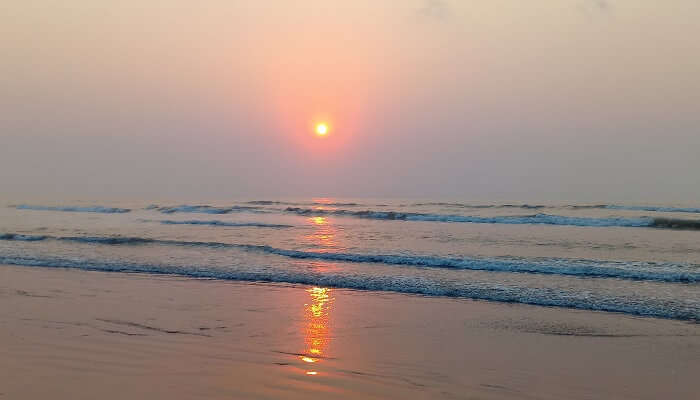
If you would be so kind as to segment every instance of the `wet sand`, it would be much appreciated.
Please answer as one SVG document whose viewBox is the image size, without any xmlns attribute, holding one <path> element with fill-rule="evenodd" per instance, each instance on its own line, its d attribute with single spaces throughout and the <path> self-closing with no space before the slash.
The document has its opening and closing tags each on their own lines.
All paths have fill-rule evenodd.
<svg viewBox="0 0 700 400">
<path fill-rule="evenodd" d="M 159 276 L 8 266 L 0 266 L 0 399 L 98 399 L 150 398 L 155 399 L 307 398 L 498 399 L 694 399 L 700 362 L 700 324 L 605 313 L 453 299 L 275 284 L 256 284 Z"/>
</svg>

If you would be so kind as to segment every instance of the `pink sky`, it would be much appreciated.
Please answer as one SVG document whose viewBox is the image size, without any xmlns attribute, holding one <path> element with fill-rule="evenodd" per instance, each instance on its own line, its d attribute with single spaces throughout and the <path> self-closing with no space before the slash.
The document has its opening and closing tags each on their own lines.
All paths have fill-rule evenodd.
<svg viewBox="0 0 700 400">
<path fill-rule="evenodd" d="M 94 197 L 99 196 L 208 198 L 212 197 L 301 196 L 401 197 L 483 199 L 603 200 L 700 202 L 700 78 L 700 8 L 697 1 L 608 0 L 384 1 L 168 1 L 10 1 L 0 16 L 0 72 L 0 140 L 0 188 L 16 196 Z M 331 134 L 320 141 L 313 133 L 313 124 L 321 119 L 332 124 Z"/>
</svg>

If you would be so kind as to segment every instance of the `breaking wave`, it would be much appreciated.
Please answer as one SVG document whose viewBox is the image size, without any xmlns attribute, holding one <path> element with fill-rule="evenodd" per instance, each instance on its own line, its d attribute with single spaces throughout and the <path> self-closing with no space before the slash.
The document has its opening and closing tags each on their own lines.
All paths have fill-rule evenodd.
<svg viewBox="0 0 700 400">
<path fill-rule="evenodd" d="M 297 202 L 266 200 L 255 200 L 242 203 L 246 205 L 219 206 L 205 205 L 207 204 L 196 205 L 160 206 L 154 203 L 144 208 L 148 210 L 156 210 L 166 214 L 175 213 L 196 213 L 225 214 L 237 212 L 257 212 L 274 211 L 266 207 L 278 205 L 294 208 L 306 206 L 351 207 L 371 207 L 373 205 L 353 202 L 322 202 L 318 201 L 304 202 Z M 638 211 L 678 213 L 700 213 L 700 208 L 695 207 L 643 206 L 608 204 L 571 205 L 513 204 L 478 204 L 443 202 L 421 202 L 423 203 L 403 204 L 398 207 L 415 207 L 434 206 L 450 208 L 475 209 L 526 209 L 535 210 L 551 208 L 566 208 L 574 210 L 581 209 L 600 209 Z M 18 209 L 33 210 L 76 212 L 117 213 L 127 213 L 132 209 L 115 207 L 97 206 L 50 206 L 21 204 L 13 207 Z M 386 207 L 386 204 L 376 204 L 376 206 Z"/>
<path fill-rule="evenodd" d="M 74 242 L 99 244 L 116 245 L 141 244 L 152 243 L 165 243 L 165 241 L 159 241 L 154 239 L 138 237 L 126 237 L 118 236 L 112 237 L 90 236 L 68 236 L 62 237 L 43 235 L 26 235 L 10 233 L 6 233 L 4 234 L 0 234 L 0 240 L 13 241 L 35 241 L 52 240 Z"/>
<path fill-rule="evenodd" d="M 638 211 L 661 212 L 692 213 L 700 213 L 700 208 L 692 207 L 678 207 L 656 206 L 636 206 L 626 205 L 604 204 L 593 204 L 591 205 L 566 205 L 560 207 L 572 209 L 600 209 L 621 210 Z M 558 206 L 550 205 L 510 204 L 472 204 L 460 203 L 438 202 L 427 202 L 425 203 L 415 203 L 410 206 L 435 206 L 459 208 L 484 209 L 497 209 L 510 208 L 533 209 L 556 208 Z"/>
<path fill-rule="evenodd" d="M 377 276 L 360 273 L 339 272 L 289 271 L 269 268 L 235 267 L 225 270 L 205 266 L 187 265 L 134 263 L 122 261 L 83 259 L 69 259 L 57 257 L 40 257 L 0 255 L 0 263 L 5 264 L 119 272 L 177 275 L 189 277 L 243 281 L 276 282 L 362 290 L 384 291 L 433 296 L 442 296 L 515 303 L 625 313 L 635 315 L 695 321 L 700 320 L 698 309 L 689 304 L 671 300 L 647 299 L 633 296 L 625 298 L 613 297 L 603 295 L 593 297 L 585 291 L 572 291 L 554 288 L 535 288 L 484 282 L 459 282 L 451 280 L 413 276 Z"/>
<path fill-rule="evenodd" d="M 183 205 L 171 207 L 160 207 L 152 204 L 148 209 L 154 209 L 162 213 L 168 214 L 177 213 L 196 213 L 219 214 L 227 214 L 237 212 L 259 212 L 261 207 L 247 206 L 241 206 L 219 207 L 204 205 Z"/>
<path fill-rule="evenodd" d="M 351 206 L 349 207 L 357 206 L 361 206 L 362 204 L 351 202 L 322 202 L 318 201 L 308 202 L 288 202 L 282 201 L 260 200 L 246 202 L 245 204 L 258 205 L 292 205 L 311 206 L 315 205 L 332 206 Z"/>
<path fill-rule="evenodd" d="M 499 224 L 534 224 L 557 225 L 588 226 L 608 227 L 613 226 L 626 226 L 637 227 L 650 226 L 652 219 L 646 218 L 602 218 L 572 217 L 543 214 L 516 216 L 495 216 L 491 217 L 417 213 L 411 213 L 391 211 L 378 211 L 366 210 L 362 211 L 346 210 L 324 210 L 304 208 L 296 208 L 288 207 L 284 211 L 301 215 L 330 215 L 347 216 L 370 219 L 420 221 L 468 223 Z"/>
<path fill-rule="evenodd" d="M 15 234 L 8 233 L 4 234 L 0 234 L 0 240 L 6 240 L 11 241 L 9 240 L 22 241 L 39 241 L 43 240 L 47 238 L 47 236 L 41 235 L 31 235 Z"/>
<path fill-rule="evenodd" d="M 512 208 L 533 209 L 537 209 L 546 208 L 549 206 L 541 205 L 517 204 L 471 204 L 461 203 L 439 202 L 427 202 L 423 203 L 414 203 L 409 205 L 418 207 L 425 206 L 439 206 L 443 207 L 466 208 L 479 209 L 502 208 Z"/>
<path fill-rule="evenodd" d="M 642 211 L 661 212 L 691 213 L 700 213 L 700 208 L 693 208 L 673 207 L 651 206 L 635 206 L 613 205 L 606 205 L 602 208 L 620 210 Z"/>
<path fill-rule="evenodd" d="M 235 227 L 250 227 L 273 228 L 292 228 L 292 225 L 280 224 L 274 224 L 251 222 L 231 222 L 216 220 L 189 220 L 183 221 L 167 220 L 156 221 L 167 225 L 207 225 L 212 226 Z"/>
<path fill-rule="evenodd" d="M 678 264 L 643 263 L 635 262 L 633 266 L 622 262 L 601 262 L 581 260 L 557 259 L 547 259 L 537 260 L 527 259 L 483 258 L 463 257 L 459 258 L 418 255 L 337 253 L 291 250 L 274 248 L 269 246 L 241 245 L 250 250 L 256 250 L 292 258 L 362 263 L 375 263 L 423 267 L 444 268 L 501 272 L 528 273 L 621 279 L 692 283 L 700 282 L 700 273 L 690 267 L 679 268 Z"/>
<path fill-rule="evenodd" d="M 46 206 L 24 205 L 19 205 L 15 206 L 16 209 L 27 210 L 55 211 L 68 212 L 82 212 L 105 213 L 127 213 L 132 210 L 125 208 L 118 208 L 98 206 L 91 206 L 87 207 L 77 206 Z"/>
<path fill-rule="evenodd" d="M 539 214 L 515 216 L 470 216 L 403 212 L 393 211 L 378 211 L 366 210 L 362 211 L 348 210 L 331 210 L 288 207 L 284 211 L 290 213 L 306 216 L 323 216 L 330 215 L 382 220 L 425 221 L 434 222 L 488 224 L 508 224 L 553 225 L 591 227 L 644 227 L 683 230 L 700 230 L 700 220 L 691 220 L 644 217 L 633 218 L 613 217 L 604 218 L 563 216 L 547 214 Z"/>
<path fill-rule="evenodd" d="M 700 220 L 693 220 L 662 218 L 654 218 L 650 226 L 652 227 L 665 229 L 684 230 L 700 230 Z"/>
<path fill-rule="evenodd" d="M 212 242 L 164 240 L 136 237 L 94 237 L 90 236 L 72 237 L 60 237 L 46 236 L 27 239 L 24 235 L 4 234 L 0 238 L 6 240 L 42 240 L 47 239 L 109 245 L 133 245 L 150 244 L 220 248 L 232 248 L 281 256 L 296 259 L 305 259 L 357 263 L 372 263 L 405 266 L 443 268 L 499 272 L 573 276 L 586 277 L 685 283 L 700 283 L 700 266 L 665 263 L 643 262 L 621 262 L 599 261 L 552 258 L 544 259 L 459 257 L 449 257 L 408 254 L 376 254 L 306 251 L 276 248 L 271 246 Z"/>
<path fill-rule="evenodd" d="M 51 237 L 52 239 L 64 241 L 69 241 L 86 243 L 90 243 L 114 245 L 143 244 L 154 243 L 158 242 L 157 240 L 148 238 L 134 237 L 100 237 L 80 236 L 78 237 Z"/>
</svg>

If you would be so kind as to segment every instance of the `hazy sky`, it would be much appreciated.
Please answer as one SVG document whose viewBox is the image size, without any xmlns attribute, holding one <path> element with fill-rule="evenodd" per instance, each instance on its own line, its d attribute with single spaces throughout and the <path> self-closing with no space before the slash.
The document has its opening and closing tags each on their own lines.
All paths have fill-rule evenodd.
<svg viewBox="0 0 700 400">
<path fill-rule="evenodd" d="M 309 0 L 301 1 L 7 0 L 0 9 L 0 196 L 193 198 L 256 198 L 294 196 L 404 197 L 470 199 L 700 202 L 700 0 Z M 322 140 L 312 133 L 314 121 L 328 121 L 332 132 Z"/>
</svg>

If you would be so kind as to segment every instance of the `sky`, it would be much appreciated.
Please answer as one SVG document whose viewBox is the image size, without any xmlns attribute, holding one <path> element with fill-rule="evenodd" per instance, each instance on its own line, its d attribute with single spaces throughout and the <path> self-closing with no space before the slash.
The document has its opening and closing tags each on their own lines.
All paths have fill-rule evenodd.
<svg viewBox="0 0 700 400">
<path fill-rule="evenodd" d="M 0 11 L 0 197 L 199 199 L 304 197 L 314 196 L 533 201 L 603 201 L 700 203 L 700 3 L 696 0 L 352 0 L 204 1 L 7 0 Z M 323 139 L 315 135 L 313 126 L 326 121 L 331 131 Z"/>
</svg>

